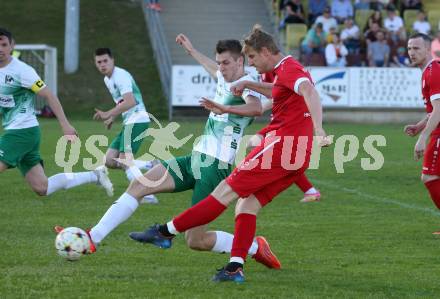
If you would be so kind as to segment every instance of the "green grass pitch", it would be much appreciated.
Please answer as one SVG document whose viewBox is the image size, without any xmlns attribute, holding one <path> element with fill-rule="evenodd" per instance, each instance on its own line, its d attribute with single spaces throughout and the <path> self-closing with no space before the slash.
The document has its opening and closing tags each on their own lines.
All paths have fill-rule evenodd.
<svg viewBox="0 0 440 299">
<path fill-rule="evenodd" d="M 131 218 L 109 235 L 95 255 L 83 257 L 79 262 L 68 262 L 57 256 L 54 246 L 55 235 L 51 228 L 56 224 L 86 228 L 94 225 L 112 203 L 128 186 L 122 171 L 111 171 L 111 177 L 115 185 L 115 198 L 107 198 L 103 190 L 91 185 L 56 193 L 47 198 L 40 198 L 32 193 L 16 169 L 0 174 L 0 199 L 0 298 L 342 298 L 437 298 L 440 293 L 438 281 L 440 270 L 439 239 L 430 233 L 440 228 L 440 216 L 419 179 L 421 164 L 412 160 L 412 151 L 415 140 L 402 134 L 402 126 L 392 125 L 327 125 L 326 130 L 336 138 L 345 134 L 356 135 L 360 142 L 360 151 L 356 158 L 344 165 L 345 173 L 337 173 L 334 164 L 335 146 L 323 149 L 319 169 L 308 171 L 309 177 L 322 192 L 323 200 L 318 203 L 300 204 L 301 192 L 293 185 L 259 213 L 256 234 L 265 235 L 284 266 L 280 271 L 269 270 L 249 259 L 245 267 L 246 283 L 241 285 L 227 283 L 215 284 L 209 281 L 216 268 L 223 266 L 229 256 L 186 249 L 182 235 L 177 237 L 170 251 L 137 244 L 128 238 L 129 231 L 142 229 L 155 222 L 163 222 L 187 208 L 190 202 L 190 192 L 159 195 L 160 205 L 142 205 Z M 43 139 L 41 148 L 47 174 L 52 175 L 63 170 L 54 163 L 55 144 L 61 134 L 56 122 L 44 120 L 42 124 Z M 384 166 L 378 171 L 364 171 L 361 167 L 361 159 L 370 157 L 362 148 L 363 141 L 367 135 L 385 135 L 387 146 L 378 148 L 384 156 Z M 119 125 L 109 132 L 99 123 L 88 121 L 75 121 L 83 144 L 81 158 L 93 157 L 84 150 L 84 143 L 88 136 L 98 134 L 115 135 Z M 211 225 L 211 229 L 233 230 L 233 209 L 230 209 Z M 191 133 L 202 133 L 203 122 L 182 122 L 176 135 L 181 138 Z M 254 124 L 246 133 L 255 132 L 262 124 Z M 75 171 L 83 170 L 81 159 Z M 184 154 L 187 148 L 175 153 Z"/>
</svg>

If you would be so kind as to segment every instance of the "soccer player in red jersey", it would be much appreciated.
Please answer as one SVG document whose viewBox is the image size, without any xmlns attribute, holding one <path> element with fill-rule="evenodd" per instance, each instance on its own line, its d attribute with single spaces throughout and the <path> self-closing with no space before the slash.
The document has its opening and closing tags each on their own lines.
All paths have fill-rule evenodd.
<svg viewBox="0 0 440 299">
<path fill-rule="evenodd" d="M 298 187 L 304 193 L 304 197 L 299 201 L 303 203 L 319 201 L 321 197 L 320 191 L 316 189 L 309 180 L 305 173 L 301 175 L 295 183 Z M 269 83 L 273 83 L 274 79 L 275 81 L 275 76 L 274 72 L 269 72 L 261 74 L 261 78 L 263 82 Z M 256 136 L 262 138 L 261 134 Z"/>
<path fill-rule="evenodd" d="M 313 85 L 310 75 L 301 65 L 290 56 L 285 56 L 281 53 L 272 36 L 255 26 L 249 36 L 245 39 L 243 50 L 247 57 L 250 66 L 254 66 L 260 74 L 274 70 L 276 77 L 273 84 L 245 81 L 230 87 L 235 94 L 240 94 L 246 87 L 273 99 L 273 116 L 271 122 L 258 133 L 264 137 L 261 143 L 250 152 L 243 161 L 208 197 L 176 217 L 166 224 L 153 226 L 141 233 L 133 233 L 136 240 L 158 246 L 163 240 L 172 239 L 175 235 L 191 228 L 209 223 L 222 214 L 230 203 L 238 199 L 235 209 L 236 213 L 234 239 L 229 263 L 215 274 L 213 281 L 231 281 L 244 282 L 243 267 L 247 252 L 254 238 L 256 230 L 256 218 L 260 209 L 270 202 L 274 197 L 287 188 L 299 178 L 308 167 L 312 146 L 313 134 L 325 138 L 326 134 L 322 127 L 322 109 L 319 96 Z"/>
<path fill-rule="evenodd" d="M 405 126 L 404 130 L 407 135 L 411 136 L 415 136 L 420 133 L 414 149 L 414 157 L 416 161 L 423 157 L 423 166 L 421 179 L 428 190 L 435 205 L 440 209 L 440 133 L 440 61 L 436 61 L 432 59 L 430 50 L 431 38 L 424 34 L 418 33 L 411 36 L 408 41 L 408 53 L 413 65 L 422 69 L 422 94 L 426 109 L 427 116 L 416 124 Z M 432 233 L 439 235 L 440 231 Z"/>
</svg>

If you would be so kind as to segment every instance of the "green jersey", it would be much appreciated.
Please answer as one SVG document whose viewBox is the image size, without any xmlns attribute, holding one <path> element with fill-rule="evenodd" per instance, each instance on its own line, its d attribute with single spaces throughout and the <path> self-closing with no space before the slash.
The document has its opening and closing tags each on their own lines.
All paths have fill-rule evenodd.
<svg viewBox="0 0 440 299">
<path fill-rule="evenodd" d="M 136 106 L 133 107 L 127 111 L 122 114 L 123 121 L 124 125 L 138 123 L 142 123 L 151 122 L 145 108 L 140 90 L 137 85 L 130 73 L 123 69 L 115 66 L 112 74 L 110 78 L 106 76 L 104 79 L 105 84 L 109 91 L 114 101 L 118 106 L 123 100 L 123 95 L 130 92 L 133 93 L 134 98 L 136 102 Z"/>
<path fill-rule="evenodd" d="M 16 58 L 13 57 L 10 63 L 4 67 L 0 69 L 0 111 L 2 115 L 2 125 L 5 130 L 16 129 L 23 129 L 38 126 L 35 110 L 35 94 L 46 86 L 33 68 L 25 63 Z"/>
<path fill-rule="evenodd" d="M 193 150 L 216 158 L 221 161 L 233 164 L 245 128 L 253 121 L 253 117 L 247 117 L 228 113 L 217 115 L 211 112 L 205 126 L 203 135 L 199 141 L 194 147 Z M 254 96 L 260 99 L 261 95 L 253 91 L 246 89 L 243 92 L 242 96 L 234 96 L 230 90 L 231 85 L 242 80 L 258 81 L 248 74 L 233 82 L 226 82 L 221 73 L 217 70 L 217 86 L 214 101 L 221 104 L 228 105 L 241 105 L 247 103 L 243 100 L 249 95 Z"/>
</svg>

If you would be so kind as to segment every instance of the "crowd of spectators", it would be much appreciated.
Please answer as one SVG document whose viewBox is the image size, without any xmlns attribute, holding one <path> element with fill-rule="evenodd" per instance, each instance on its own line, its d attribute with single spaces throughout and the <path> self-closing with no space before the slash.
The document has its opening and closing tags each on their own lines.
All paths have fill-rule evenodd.
<svg viewBox="0 0 440 299">
<path fill-rule="evenodd" d="M 393 66 L 404 67 L 409 65 L 409 60 L 406 51 L 406 42 L 409 35 L 416 32 L 428 34 L 434 37 L 432 48 L 433 57 L 440 60 L 440 28 L 431 28 L 424 11 L 421 0 L 365 0 L 314 0 L 280 0 L 279 8 L 283 13 L 278 29 L 283 30 L 288 23 L 302 23 L 308 26 L 308 31 L 301 43 L 300 49 L 302 62 L 309 65 L 313 57 L 319 56 L 329 66 L 344 66 L 348 65 L 384 67 Z M 407 9 L 418 10 L 416 20 L 411 24 L 409 33 L 405 28 L 405 23 L 402 17 Z M 364 12 L 373 11 L 364 24 L 356 24 L 355 19 L 356 13 L 362 13 L 362 9 Z M 307 14 L 303 5 L 308 5 Z"/>
</svg>

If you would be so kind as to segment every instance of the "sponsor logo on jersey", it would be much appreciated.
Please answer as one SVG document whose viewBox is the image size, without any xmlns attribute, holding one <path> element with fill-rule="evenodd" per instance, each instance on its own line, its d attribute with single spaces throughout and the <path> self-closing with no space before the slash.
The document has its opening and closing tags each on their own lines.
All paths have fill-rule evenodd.
<svg viewBox="0 0 440 299">
<path fill-rule="evenodd" d="M 7 75 L 5 77 L 5 84 L 12 84 L 14 82 L 14 78 L 11 77 L 13 76 Z"/>
<path fill-rule="evenodd" d="M 0 107 L 5 108 L 11 108 L 15 107 L 15 103 L 14 98 L 12 95 L 1 95 L 0 93 Z"/>
<path fill-rule="evenodd" d="M 3 157 L 4 155 L 4 151 L 2 150 L 0 150 L 0 156 Z"/>
<path fill-rule="evenodd" d="M 5 78 L 5 84 L 12 84 L 14 80 L 12 76 L 8 75 L 6 75 Z"/>
</svg>

